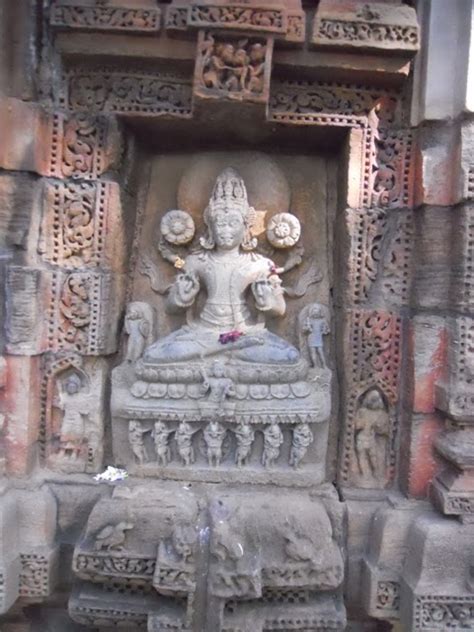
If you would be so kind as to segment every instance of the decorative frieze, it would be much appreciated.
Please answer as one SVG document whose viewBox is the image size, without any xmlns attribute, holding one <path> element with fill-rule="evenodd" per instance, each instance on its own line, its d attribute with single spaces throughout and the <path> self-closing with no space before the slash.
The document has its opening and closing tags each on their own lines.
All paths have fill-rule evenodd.
<svg viewBox="0 0 474 632">
<path fill-rule="evenodd" d="M 275 33 L 285 33 L 287 29 L 287 18 L 286 11 L 282 8 L 263 8 L 255 6 L 236 4 L 221 5 L 217 4 L 196 4 L 190 6 L 187 18 L 188 26 L 200 28 L 213 28 L 252 31 Z"/>
<path fill-rule="evenodd" d="M 169 73 L 136 72 L 113 69 L 96 70 L 92 69 L 74 68 L 64 73 L 59 102 L 60 106 L 77 112 L 88 111 L 142 115 L 165 116 L 183 118 L 190 118 L 192 111 L 191 99 L 192 93 L 190 82 L 186 77 Z"/>
<path fill-rule="evenodd" d="M 467 630 L 474 626 L 474 599 L 471 597 L 433 595 L 434 596 L 416 596 L 414 607 L 414 632 L 444 632 L 447 630 Z"/>
<path fill-rule="evenodd" d="M 121 150 L 118 132 L 112 121 L 108 120 L 103 117 L 95 117 L 85 113 L 65 115 L 61 113 L 54 113 L 52 123 L 52 134 L 49 161 L 49 171 L 48 175 L 61 178 L 97 179 L 118 161 Z"/>
<path fill-rule="evenodd" d="M 373 131 L 372 141 L 373 153 L 371 158 L 370 171 L 366 201 L 369 206 L 388 208 L 398 208 L 411 207 L 413 203 L 413 184 L 414 172 L 411 158 L 412 150 L 412 132 L 404 129 L 389 129 L 379 126 Z"/>
<path fill-rule="evenodd" d="M 322 0 L 317 8 L 314 21 L 312 39 L 313 45 L 322 48 L 340 48 L 354 51 L 362 48 L 375 52 L 395 51 L 400 54 L 412 56 L 419 49 L 419 29 L 414 9 L 405 5 L 395 5 L 383 3 L 365 3 L 353 0 L 345 4 L 335 3 L 330 0 Z"/>
<path fill-rule="evenodd" d="M 69 269 L 103 266 L 118 270 L 123 268 L 122 254 L 123 250 L 122 215 L 118 186 L 114 183 L 98 181 L 93 182 L 85 180 L 77 181 L 70 180 L 64 181 L 57 180 L 45 182 L 44 210 L 38 249 L 45 261 Z"/>
<path fill-rule="evenodd" d="M 334 83 L 288 80 L 272 82 L 269 106 L 269 120 L 277 122 L 296 124 L 334 124 L 352 127 L 365 127 L 367 123 L 367 117 L 372 113 L 376 121 L 380 121 L 384 124 L 392 124 L 398 120 L 399 112 L 399 106 L 396 92 L 378 90 L 373 88 L 340 83 Z"/>
<path fill-rule="evenodd" d="M 48 329 L 49 349 L 53 351 L 69 350 L 88 355 L 97 355 L 110 352 L 115 346 L 114 338 L 116 325 L 116 317 L 111 320 L 112 300 L 112 277 L 110 273 L 104 272 L 77 272 L 65 273 L 57 271 L 52 273 L 51 290 L 51 300 L 49 314 Z"/>
<path fill-rule="evenodd" d="M 58 0 L 50 7 L 50 23 L 53 28 L 60 29 L 70 29 L 86 31 L 128 31 L 141 33 L 158 32 L 161 22 L 161 9 L 157 7 L 127 7 L 100 5 L 87 5 L 69 0 Z"/>
</svg>

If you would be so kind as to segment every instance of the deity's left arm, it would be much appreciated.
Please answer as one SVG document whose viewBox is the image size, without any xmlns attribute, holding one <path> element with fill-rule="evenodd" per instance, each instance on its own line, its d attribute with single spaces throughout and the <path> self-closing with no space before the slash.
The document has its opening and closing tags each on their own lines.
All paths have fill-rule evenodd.
<svg viewBox="0 0 474 632">
<path fill-rule="evenodd" d="M 261 278 L 252 284 L 252 290 L 255 300 L 256 308 L 260 311 L 268 313 L 269 315 L 284 316 L 286 309 L 286 303 L 284 297 L 280 279 L 275 274 L 265 278 Z"/>
</svg>

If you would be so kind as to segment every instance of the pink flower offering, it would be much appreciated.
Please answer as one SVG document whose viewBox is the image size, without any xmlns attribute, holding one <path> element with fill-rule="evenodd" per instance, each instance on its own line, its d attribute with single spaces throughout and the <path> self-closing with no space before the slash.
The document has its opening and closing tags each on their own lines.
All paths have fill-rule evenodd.
<svg viewBox="0 0 474 632">
<path fill-rule="evenodd" d="M 226 344 L 236 342 L 243 334 L 244 333 L 236 330 L 231 330 L 233 331 L 226 332 L 219 335 L 219 342 L 222 344 Z"/>
</svg>

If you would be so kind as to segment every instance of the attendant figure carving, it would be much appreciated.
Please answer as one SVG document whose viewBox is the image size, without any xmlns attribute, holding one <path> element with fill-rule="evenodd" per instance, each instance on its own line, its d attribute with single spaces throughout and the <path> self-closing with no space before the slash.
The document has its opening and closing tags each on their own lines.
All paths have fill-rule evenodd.
<svg viewBox="0 0 474 632">
<path fill-rule="evenodd" d="M 210 375 L 206 373 L 204 366 L 202 369 L 202 374 L 204 379 L 203 386 L 204 390 L 209 393 L 208 401 L 217 404 L 222 404 L 226 398 L 235 396 L 235 391 L 233 381 L 227 377 L 225 365 L 221 362 L 217 360 L 213 362 Z"/>
<path fill-rule="evenodd" d="M 225 428 L 217 421 L 213 420 L 206 427 L 203 432 L 204 441 L 205 441 L 207 449 L 207 457 L 209 466 L 218 466 L 222 459 L 222 447 L 226 432 Z"/>
<path fill-rule="evenodd" d="M 264 429 L 264 448 L 262 458 L 262 465 L 265 467 L 271 467 L 279 457 L 280 453 L 280 448 L 283 442 L 283 434 L 277 422 L 273 421 Z"/>
<path fill-rule="evenodd" d="M 130 420 L 128 430 L 129 442 L 136 461 L 139 465 L 143 465 L 148 460 L 144 440 L 144 434 L 150 432 L 143 427 L 140 421 L 134 420 Z"/>
<path fill-rule="evenodd" d="M 153 436 L 158 464 L 165 466 L 169 463 L 171 457 L 169 443 L 169 437 L 172 431 L 163 421 L 158 421 L 154 423 Z"/>
<path fill-rule="evenodd" d="M 324 350 L 324 336 L 330 332 L 328 318 L 326 313 L 327 309 L 322 305 L 316 303 L 311 306 L 304 324 L 304 331 L 308 337 L 308 346 L 311 363 L 313 367 L 327 368 L 327 365 Z"/>
<path fill-rule="evenodd" d="M 249 423 L 241 422 L 234 431 L 237 441 L 237 446 L 235 458 L 236 464 L 240 467 L 247 464 L 251 454 L 252 445 L 255 438 L 255 433 Z"/>
<path fill-rule="evenodd" d="M 89 407 L 88 400 L 83 387 L 81 378 L 76 374 L 72 374 L 66 379 L 60 392 L 59 399 L 55 401 L 55 405 L 63 411 L 63 417 L 61 425 L 59 441 L 59 456 L 69 459 L 76 459 L 80 458 L 86 440 L 85 431 L 86 420 L 89 414 Z"/>
<path fill-rule="evenodd" d="M 194 433 L 196 432 L 188 422 L 184 421 L 178 425 L 175 436 L 178 453 L 184 465 L 188 466 L 194 463 L 195 457 L 194 448 L 192 442 Z"/>
<path fill-rule="evenodd" d="M 370 483 L 380 478 L 379 482 L 382 486 L 386 477 L 383 469 L 386 452 L 386 443 L 388 438 L 390 421 L 388 413 L 381 395 L 377 389 L 371 389 L 364 395 L 354 421 L 355 431 L 355 448 L 359 473 L 364 481 Z"/>
<path fill-rule="evenodd" d="M 148 304 L 140 302 L 133 302 L 128 305 L 127 310 L 124 329 L 128 337 L 126 355 L 126 360 L 133 363 L 141 357 L 146 346 L 151 343 L 153 316 L 151 307 Z"/>
<path fill-rule="evenodd" d="M 308 448 L 313 441 L 314 437 L 312 432 L 307 422 L 296 425 L 293 431 L 292 442 L 290 454 L 290 465 L 296 468 L 298 467 L 306 454 Z"/>
</svg>

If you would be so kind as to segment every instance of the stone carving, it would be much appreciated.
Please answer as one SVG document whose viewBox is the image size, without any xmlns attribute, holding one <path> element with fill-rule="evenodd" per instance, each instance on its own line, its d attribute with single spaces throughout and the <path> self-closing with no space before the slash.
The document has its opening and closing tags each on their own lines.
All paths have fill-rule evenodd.
<svg viewBox="0 0 474 632">
<path fill-rule="evenodd" d="M 306 422 L 295 426 L 292 436 L 292 442 L 290 454 L 290 465 L 296 468 L 300 465 L 307 452 L 308 448 L 314 440 L 314 436 L 308 424 Z"/>
<path fill-rule="evenodd" d="M 161 421 L 158 421 L 154 423 L 153 436 L 158 464 L 166 466 L 169 462 L 171 458 L 171 453 L 169 445 L 169 438 L 172 430 L 167 427 L 165 423 Z"/>
<path fill-rule="evenodd" d="M 189 466 L 195 461 L 195 454 L 192 439 L 196 431 L 190 424 L 184 421 L 179 424 L 175 435 L 178 453 L 184 465 Z"/>
<path fill-rule="evenodd" d="M 409 207 L 413 202 L 413 175 L 410 166 L 411 161 L 410 157 L 412 149 L 412 136 L 410 131 L 402 130 L 390 130 L 379 126 L 374 133 L 374 142 L 370 188 L 372 192 L 370 205 L 374 207 L 390 208 Z"/>
<path fill-rule="evenodd" d="M 202 5 L 196 4 L 191 6 L 187 21 L 189 26 L 204 27 L 238 29 L 243 29 L 247 31 L 254 30 L 261 32 L 267 32 L 284 33 L 286 30 L 286 13 L 280 9 L 276 9 L 242 6 Z"/>
<path fill-rule="evenodd" d="M 72 373 L 64 382 L 60 388 L 60 394 L 55 403 L 56 407 L 63 411 L 59 440 L 58 457 L 66 459 L 76 460 L 82 457 L 86 440 L 86 429 L 87 418 L 91 411 L 86 392 L 80 376 L 76 373 Z"/>
<path fill-rule="evenodd" d="M 59 329 L 59 335 L 63 344 L 80 352 L 84 352 L 88 349 L 89 328 L 91 324 L 91 305 L 92 285 L 94 277 L 84 274 L 70 274 L 66 278 L 60 291 L 59 300 L 59 312 L 60 316 Z"/>
<path fill-rule="evenodd" d="M 40 285 L 40 273 L 38 269 L 16 266 L 8 266 L 6 285 L 8 289 L 9 300 L 7 301 L 6 330 L 9 352 L 15 354 L 33 352 L 37 350 L 35 342 L 39 336 L 39 316 L 40 306 L 37 298 Z"/>
<path fill-rule="evenodd" d="M 267 238 L 274 248 L 288 248 L 296 245 L 300 237 L 301 231 L 300 221 L 293 215 L 289 213 L 280 213 L 273 216 L 268 223 L 266 231 Z"/>
<path fill-rule="evenodd" d="M 198 254 L 187 256 L 183 269 L 169 293 L 168 302 L 176 309 L 186 309 L 192 307 L 203 283 L 207 290 L 207 300 L 198 319 L 149 347 L 144 354 L 145 362 L 155 361 L 164 362 L 186 360 L 219 354 L 236 349 L 234 356 L 248 362 L 263 361 L 273 363 L 285 362 L 296 363 L 299 357 L 297 350 L 265 329 L 251 325 L 243 294 L 249 288 L 253 293 L 257 310 L 270 315 L 284 315 L 285 303 L 279 279 L 272 261 L 260 255 L 240 252 L 241 247 L 249 250 L 255 246 L 249 234 L 253 210 L 249 206 L 244 182 L 234 170 L 228 168 L 217 179 L 209 204 L 204 213 L 207 235 L 200 240 L 204 250 Z M 236 331 L 247 334 L 226 344 L 219 343 L 219 333 Z M 233 295 L 237 288 L 238 295 L 234 302 Z"/>
<path fill-rule="evenodd" d="M 327 368 L 327 364 L 324 349 L 324 338 L 329 332 L 329 315 L 327 307 L 317 303 L 315 303 L 304 310 L 305 319 L 304 317 L 303 331 L 307 336 L 307 342 L 311 364 L 314 367 Z"/>
<path fill-rule="evenodd" d="M 214 34 L 203 31 L 198 44 L 198 56 L 196 64 L 195 77 L 198 93 L 220 95 L 232 98 L 245 98 L 258 101 L 266 101 L 268 93 L 268 61 L 271 50 L 270 40 L 251 38 L 239 40 L 218 40 Z"/>
<path fill-rule="evenodd" d="M 272 422 L 264 429 L 264 447 L 262 457 L 262 465 L 265 467 L 272 467 L 280 455 L 280 449 L 283 442 L 283 434 L 277 422 Z"/>
<path fill-rule="evenodd" d="M 189 6 L 174 6 L 172 5 L 167 7 L 166 14 L 166 19 L 165 23 L 166 29 L 173 30 L 186 30 L 188 25 L 187 22 L 188 16 Z"/>
<path fill-rule="evenodd" d="M 242 468 L 252 468 L 258 475 L 269 478 L 260 465 L 296 475 L 317 434 L 307 425 L 317 422 L 325 423 L 329 413 L 331 375 L 323 348 L 323 338 L 329 331 L 329 309 L 319 303 L 302 309 L 299 327 L 301 351 L 266 327 L 266 317 L 284 317 L 286 304 L 279 273 L 285 273 L 285 266 L 279 269 L 273 260 L 256 252 L 257 241 L 251 233 L 257 213 L 249 204 L 245 182 L 233 168 L 227 168 L 218 176 L 203 214 L 204 234 L 195 238 L 189 255 L 184 244 L 173 264 L 179 269 L 165 299 L 170 313 L 185 312 L 185 324 L 144 348 L 144 336 L 136 320 L 137 350 L 132 352 L 133 362 L 126 361 L 114 371 L 113 392 L 114 428 L 130 428 L 130 419 L 137 420 L 136 450 L 128 451 L 126 459 L 135 453 L 134 465 L 146 465 L 147 473 L 160 466 L 159 476 L 174 476 L 183 465 L 193 479 L 207 468 L 224 470 L 236 477 Z M 181 234 L 188 215 L 177 216 L 180 225 L 174 234 Z M 145 459 L 154 441 L 157 460 Z M 172 211 L 162 223 L 168 229 L 177 211 Z M 284 460 L 279 458 L 285 435 L 288 446 Z M 172 261 L 163 250 L 160 241 L 159 251 L 166 261 Z M 256 435 L 259 439 L 259 449 L 253 450 Z M 305 317 L 307 332 L 302 333 Z M 294 257 L 302 259 L 299 250 Z M 309 468 L 301 468 L 309 476 Z"/>
<path fill-rule="evenodd" d="M 326 123 L 358 127 L 365 127 L 368 123 L 368 115 L 376 116 L 377 120 L 387 123 L 393 123 L 399 119 L 397 93 L 389 91 L 382 91 L 367 87 L 347 84 L 332 84 L 324 82 L 315 82 L 290 80 L 288 81 L 275 81 L 272 85 L 269 119 L 277 121 L 307 124 L 311 122 L 322 122 L 321 115 L 326 115 Z M 330 118 L 332 113 L 336 116 L 335 121 Z"/>
<path fill-rule="evenodd" d="M 48 560 L 46 556 L 39 554 L 32 553 L 28 554 L 20 554 L 21 567 L 20 574 L 20 584 L 19 591 L 21 596 L 26 597 L 44 597 L 49 596 L 50 592 L 49 586 L 50 582 L 50 570 Z"/>
<path fill-rule="evenodd" d="M 179 75 L 141 72 L 137 73 L 127 73 L 117 69 L 107 69 L 101 70 L 76 68 L 68 71 L 64 74 L 61 95 L 61 103 L 69 108 L 79 112 L 86 111 L 127 113 L 132 111 L 144 114 L 165 114 L 173 117 L 186 118 L 191 117 L 191 86 L 188 79 Z"/>
<path fill-rule="evenodd" d="M 413 48 L 415 51 L 418 47 L 418 28 L 415 26 L 410 27 L 402 25 L 374 24 L 370 24 L 366 22 L 349 22 L 334 20 L 319 20 L 317 28 L 313 35 L 313 41 L 319 44 L 326 40 L 327 42 L 342 43 L 350 42 L 355 43 L 360 42 L 367 48 L 371 43 L 377 44 L 384 41 L 394 42 L 398 44 L 403 43 L 404 47 Z"/>
<path fill-rule="evenodd" d="M 95 551 L 102 551 L 104 548 L 108 551 L 115 550 L 123 550 L 127 534 L 128 531 L 134 528 L 134 524 L 126 521 L 122 521 L 115 525 L 107 525 L 98 532 L 95 537 Z"/>
<path fill-rule="evenodd" d="M 207 450 L 207 457 L 209 466 L 218 466 L 222 459 L 222 449 L 226 431 L 224 427 L 218 421 L 212 421 L 204 428 L 203 435 Z"/>
<path fill-rule="evenodd" d="M 237 442 L 236 457 L 235 455 L 236 463 L 239 467 L 247 464 L 251 454 L 252 447 L 255 437 L 255 433 L 251 426 L 248 423 L 242 422 L 235 428 L 234 432 Z"/>
<path fill-rule="evenodd" d="M 166 213 L 161 220 L 160 229 L 161 233 L 165 240 L 171 244 L 182 245 L 189 243 L 193 239 L 195 231 L 194 222 L 190 214 L 180 210 L 173 210 Z"/>
<path fill-rule="evenodd" d="M 218 415 L 225 415 L 225 410 L 222 406 L 227 398 L 234 397 L 236 393 L 232 379 L 227 377 L 225 365 L 221 362 L 217 360 L 213 362 L 209 375 L 204 367 L 202 368 L 203 382 L 203 390 L 209 393 L 207 402 L 209 402 L 219 410 Z"/>
<path fill-rule="evenodd" d="M 386 580 L 384 581 L 378 581 L 377 587 L 376 604 L 378 608 L 394 611 L 399 610 L 400 600 L 400 583 L 393 581 Z"/>
<path fill-rule="evenodd" d="M 137 463 L 142 466 L 148 459 L 144 439 L 144 434 L 150 431 L 143 427 L 140 421 L 134 420 L 130 420 L 128 430 L 129 442 Z"/>
<path fill-rule="evenodd" d="M 128 337 L 125 357 L 128 362 L 136 362 L 142 355 L 146 346 L 150 344 L 152 339 L 153 317 L 153 311 L 147 303 L 139 302 L 132 302 L 127 307 L 124 329 Z"/>
<path fill-rule="evenodd" d="M 372 486 L 384 483 L 385 477 L 384 468 L 385 464 L 390 425 L 389 416 L 382 398 L 378 390 L 372 389 L 363 396 L 356 414 L 354 425 L 356 433 L 355 438 L 355 448 L 358 468 L 362 483 Z"/>
<path fill-rule="evenodd" d="M 417 597 L 415 603 L 415 623 L 414 630 L 417 632 L 443 631 L 449 629 L 468 629 L 474 625 L 474 602 L 471 597 L 441 596 L 424 596 L 422 597 Z"/>
<path fill-rule="evenodd" d="M 159 31 L 161 11 L 158 7 L 154 8 L 125 8 L 110 6 L 85 6 L 81 4 L 63 4 L 60 0 L 51 6 L 50 13 L 50 21 L 51 27 L 84 30 L 151 32 Z"/>
</svg>

